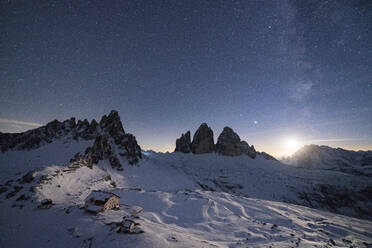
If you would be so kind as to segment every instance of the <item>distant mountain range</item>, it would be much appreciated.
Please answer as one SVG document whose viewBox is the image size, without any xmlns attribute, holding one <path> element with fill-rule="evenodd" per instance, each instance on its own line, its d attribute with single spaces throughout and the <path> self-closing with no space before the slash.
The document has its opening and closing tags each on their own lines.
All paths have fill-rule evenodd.
<svg viewBox="0 0 372 248">
<path fill-rule="evenodd" d="M 83 141 L 94 141 L 91 147 L 89 147 L 83 152 L 76 154 L 72 160 L 89 156 L 95 164 L 100 160 L 108 158 L 113 167 L 121 168 L 121 165 L 113 150 L 118 149 L 120 156 L 126 157 L 131 164 L 137 163 L 142 156 L 141 149 L 133 135 L 125 132 L 117 111 L 113 110 L 108 116 L 104 115 L 99 122 L 93 119 L 90 123 L 85 119 L 76 121 L 74 117 L 61 122 L 57 120 L 52 121 L 41 127 L 20 133 L 0 133 L 0 151 L 5 152 L 11 150 L 29 150 L 36 149 L 57 140 L 63 140 L 64 143 Z M 372 175 L 372 151 L 352 151 L 339 148 L 333 148 L 326 146 L 310 145 L 306 145 L 291 156 L 280 158 L 280 161 L 286 164 L 307 169 L 331 170 L 358 175 L 364 175 L 368 176 Z M 234 156 L 247 155 L 253 159 L 258 155 L 270 160 L 276 160 L 274 157 L 264 152 L 260 152 L 256 151 L 253 145 L 249 145 L 246 141 L 242 141 L 237 133 L 235 133 L 231 127 L 225 127 L 219 136 L 216 145 L 213 139 L 213 131 L 206 123 L 202 123 L 195 133 L 192 140 L 190 131 L 188 131 L 175 141 L 176 145 L 175 152 L 199 154 L 208 153 L 215 153 L 226 156 Z"/>
<path fill-rule="evenodd" d="M 372 176 L 372 151 L 353 151 L 347 150 L 340 148 L 333 148 L 326 146 L 310 145 L 306 145 L 295 153 L 290 157 L 284 158 L 280 160 L 283 162 L 295 166 L 309 169 L 332 170 L 359 175 Z"/>
</svg>

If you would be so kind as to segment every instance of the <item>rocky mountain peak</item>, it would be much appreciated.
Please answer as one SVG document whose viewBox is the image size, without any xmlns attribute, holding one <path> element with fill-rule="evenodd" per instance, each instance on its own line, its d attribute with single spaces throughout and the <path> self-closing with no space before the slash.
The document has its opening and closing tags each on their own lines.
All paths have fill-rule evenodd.
<svg viewBox="0 0 372 248">
<path fill-rule="evenodd" d="M 128 133 L 125 133 L 118 112 L 113 109 L 108 116 L 104 115 L 99 123 L 94 119 L 90 122 L 86 119 L 76 121 L 74 117 L 62 122 L 54 120 L 41 127 L 21 133 L 0 133 L 0 147 L 2 152 L 10 150 L 36 149 L 41 146 L 63 138 L 65 143 L 81 140 L 94 140 L 93 146 L 89 148 L 84 156 L 91 159 L 93 163 L 103 159 L 108 159 L 111 165 L 118 168 L 121 166 L 118 158 L 114 151 L 119 152 L 118 156 L 125 157 L 131 165 L 138 162 L 138 159 L 142 157 L 140 148 L 134 136 Z"/>
<path fill-rule="evenodd" d="M 230 127 L 226 126 L 221 133 L 218 138 L 216 145 L 214 145 L 213 131 L 206 123 L 202 123 L 194 135 L 191 143 L 190 140 L 190 131 L 186 132 L 187 133 L 181 135 L 181 137 L 176 140 L 176 145 L 175 152 L 189 153 L 190 151 L 195 154 L 206 153 L 211 153 L 216 152 L 222 155 L 229 156 L 238 156 L 244 154 L 254 159 L 258 154 L 264 158 L 268 160 L 276 160 L 275 158 L 268 154 L 264 152 L 257 152 L 252 144 L 251 147 L 246 141 L 242 141 L 237 133 Z"/>
<path fill-rule="evenodd" d="M 192 153 L 197 154 L 214 152 L 215 148 L 214 143 L 213 131 L 212 130 L 206 123 L 202 123 L 196 132 L 193 137 L 193 140 L 191 146 Z"/>
<path fill-rule="evenodd" d="M 99 135 L 95 140 L 93 146 L 87 148 L 86 153 L 85 151 L 85 156 L 88 160 L 88 166 L 92 167 L 94 165 L 92 164 L 97 164 L 101 160 L 108 160 L 110 164 L 113 168 L 121 168 L 121 164 L 113 149 L 113 145 L 110 141 L 110 137 L 107 135 Z"/>
<path fill-rule="evenodd" d="M 129 164 L 136 164 L 139 158 L 143 158 L 142 157 L 141 149 L 137 142 L 135 137 L 131 134 L 125 132 L 121 122 L 119 114 L 116 110 L 112 110 L 108 116 L 104 115 L 99 123 L 99 125 L 94 119 L 90 125 L 91 127 L 95 127 L 100 129 L 99 137 L 97 136 L 94 143 L 92 147 L 88 148 L 85 154 L 86 157 L 94 164 L 98 163 L 99 160 L 108 160 L 112 167 L 120 169 L 121 165 L 119 157 L 126 158 Z M 118 155 L 113 151 L 118 151 Z"/>
<path fill-rule="evenodd" d="M 313 145 L 306 145 L 302 148 L 295 152 L 291 157 L 286 159 L 284 162 L 290 164 L 301 167 L 341 171 L 345 173 L 355 174 L 359 175 L 362 174 L 370 176 L 372 174 L 368 168 L 368 167 L 372 165 L 372 151 L 355 151 L 347 150 L 340 148 L 334 148 L 327 146 L 321 146 L 311 144 Z"/>
<path fill-rule="evenodd" d="M 108 116 L 104 115 L 101 120 L 99 124 L 102 129 L 107 131 L 112 137 L 117 137 L 121 135 L 121 134 L 125 134 L 123 126 L 119 116 L 118 111 L 114 110 L 112 110 Z"/>
<path fill-rule="evenodd" d="M 176 140 L 176 145 L 175 152 L 191 153 L 191 136 L 190 131 L 185 132 L 187 133 L 181 135 L 181 137 Z"/>
<path fill-rule="evenodd" d="M 232 128 L 226 126 L 221 133 L 218 138 L 218 140 L 216 146 L 216 151 L 221 154 L 223 155 L 234 156 L 238 156 L 242 154 L 242 150 L 240 149 L 241 143 L 240 137 L 234 132 Z"/>
<path fill-rule="evenodd" d="M 221 133 L 218 138 L 218 140 L 216 146 L 216 151 L 221 154 L 223 155 L 232 156 L 238 156 L 242 154 L 246 154 L 252 158 L 256 158 L 256 152 L 253 146 L 249 146 L 249 144 L 245 141 L 241 141 L 241 140 L 238 134 L 234 132 L 232 128 L 226 126 Z"/>
<path fill-rule="evenodd" d="M 225 141 L 232 142 L 240 142 L 240 138 L 238 134 L 233 131 L 233 129 L 227 126 L 226 126 L 221 133 L 218 138 L 218 140 L 217 144 L 220 143 L 227 142 Z"/>
</svg>

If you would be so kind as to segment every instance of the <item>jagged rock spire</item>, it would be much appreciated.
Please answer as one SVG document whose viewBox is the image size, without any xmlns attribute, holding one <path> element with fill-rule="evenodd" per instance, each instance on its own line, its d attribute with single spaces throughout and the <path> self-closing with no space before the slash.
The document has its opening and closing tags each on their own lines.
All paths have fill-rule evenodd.
<svg viewBox="0 0 372 248">
<path fill-rule="evenodd" d="M 113 168 L 117 168 L 119 169 L 122 167 L 120 162 L 118 158 L 113 150 L 112 145 L 110 141 L 110 137 L 107 135 L 101 135 L 96 138 L 94 143 L 92 147 L 88 147 L 85 153 L 86 153 L 86 158 L 88 158 L 89 164 L 89 166 L 93 166 L 91 165 L 96 164 L 101 160 L 108 160 Z"/>
<path fill-rule="evenodd" d="M 86 151 L 86 156 L 94 163 L 98 163 L 99 159 L 100 160 L 108 159 L 112 167 L 121 168 L 121 164 L 118 155 L 121 157 L 126 158 L 130 164 L 136 164 L 139 158 L 143 158 L 142 157 L 141 149 L 137 142 L 135 137 L 131 134 L 125 132 L 120 119 L 118 112 L 113 109 L 108 116 L 104 115 L 101 120 L 99 124 L 101 131 L 101 135 L 97 137 L 94 144 L 91 148 Z M 116 155 L 113 150 L 113 146 L 116 146 L 116 150 L 120 153 Z"/>
<path fill-rule="evenodd" d="M 223 129 L 222 133 L 219 135 L 216 146 L 214 144 L 213 135 L 213 131 L 206 123 L 202 123 L 194 135 L 192 142 L 190 144 L 190 130 L 184 134 L 182 134 L 180 138 L 176 140 L 176 145 L 175 152 L 189 153 L 190 151 L 195 154 L 204 153 L 211 153 L 216 151 L 220 154 L 228 156 L 238 156 L 244 154 L 254 159 L 258 153 L 255 149 L 253 145 L 251 146 L 245 141 L 241 141 L 239 135 L 233 131 L 233 129 L 227 126 Z"/>
<path fill-rule="evenodd" d="M 245 141 L 241 141 L 241 140 L 238 134 L 234 132 L 232 128 L 226 126 L 221 133 L 218 138 L 218 140 L 216 146 L 216 151 L 221 154 L 223 155 L 232 156 L 238 156 L 244 154 L 248 155 L 249 157 L 254 158 L 256 157 L 256 152 L 253 146 L 249 146 L 249 144 Z"/>
<path fill-rule="evenodd" d="M 21 133 L 12 134 L 8 133 L 0 133 L 0 147 L 2 152 L 14 149 L 22 150 L 25 149 L 30 150 L 54 141 L 63 137 L 66 141 L 71 140 L 95 140 L 93 146 L 87 149 L 85 156 L 95 163 L 103 159 L 108 159 L 111 165 L 118 168 L 121 166 L 119 157 L 126 158 L 130 164 L 138 163 L 138 159 L 142 157 L 141 150 L 134 136 L 128 133 L 125 133 L 118 112 L 113 109 L 108 116 L 104 115 L 98 124 L 96 120 L 92 120 L 90 124 L 87 119 L 79 120 L 76 124 L 75 117 L 62 122 L 55 120 L 50 122 L 44 126 Z"/>
<path fill-rule="evenodd" d="M 214 152 L 215 148 L 214 143 L 213 131 L 212 130 L 206 123 L 202 123 L 194 135 L 193 140 L 191 146 L 192 153 L 197 154 Z"/>
<path fill-rule="evenodd" d="M 175 152 L 191 153 L 191 136 L 190 131 L 185 132 L 187 133 L 181 135 L 181 137 L 176 140 L 176 145 Z"/>
<path fill-rule="evenodd" d="M 223 155 L 234 156 L 238 156 L 242 154 L 241 143 L 240 137 L 229 127 L 225 126 L 221 134 L 219 135 L 218 140 L 216 146 L 216 151 L 221 154 Z"/>
<path fill-rule="evenodd" d="M 102 129 L 107 131 L 112 137 L 116 137 L 122 135 L 120 134 L 125 134 L 124 129 L 121 122 L 118 112 L 119 111 L 113 110 L 112 110 L 108 116 L 104 115 L 101 120 L 99 124 Z"/>
</svg>

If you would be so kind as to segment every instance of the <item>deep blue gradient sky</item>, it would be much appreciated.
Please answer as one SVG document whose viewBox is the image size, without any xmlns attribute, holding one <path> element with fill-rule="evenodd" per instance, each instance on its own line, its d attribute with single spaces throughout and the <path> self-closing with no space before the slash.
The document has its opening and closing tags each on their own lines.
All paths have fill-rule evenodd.
<svg viewBox="0 0 372 248">
<path fill-rule="evenodd" d="M 290 154 L 285 141 L 291 138 L 302 144 L 314 143 L 354 149 L 372 149 L 372 5 L 370 1 L 292 1 L 288 0 L 276 1 L 173 1 L 0 1 L 0 132 L 18 132 L 55 119 L 63 120 L 73 116 L 78 118 L 97 119 L 114 108 L 119 111 L 125 130 L 135 134 L 142 148 L 160 151 L 173 151 L 176 137 L 187 130 L 194 132 L 201 122 L 206 122 L 213 128 L 216 138 L 224 126 L 231 126 L 241 137 L 258 148 L 276 155 Z"/>
</svg>

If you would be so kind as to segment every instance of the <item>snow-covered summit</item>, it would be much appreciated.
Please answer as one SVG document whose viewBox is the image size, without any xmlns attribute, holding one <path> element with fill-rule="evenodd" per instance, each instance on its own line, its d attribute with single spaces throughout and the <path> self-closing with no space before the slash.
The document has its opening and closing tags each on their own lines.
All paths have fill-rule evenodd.
<svg viewBox="0 0 372 248">
<path fill-rule="evenodd" d="M 306 145 L 294 154 L 290 158 L 285 160 L 284 162 L 300 167 L 312 169 L 317 169 L 332 170 L 341 171 L 346 173 L 368 175 L 372 175 L 372 151 L 355 151 L 347 150 L 340 148 L 334 148 L 327 146 L 310 145 Z"/>
</svg>

